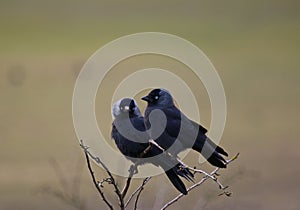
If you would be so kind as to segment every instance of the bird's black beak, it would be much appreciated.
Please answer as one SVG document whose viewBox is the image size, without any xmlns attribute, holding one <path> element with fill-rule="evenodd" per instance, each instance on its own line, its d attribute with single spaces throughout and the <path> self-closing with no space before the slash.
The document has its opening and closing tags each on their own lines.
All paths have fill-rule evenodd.
<svg viewBox="0 0 300 210">
<path fill-rule="evenodd" d="M 147 102 L 150 102 L 150 98 L 147 96 L 145 96 L 141 98 L 143 100 Z"/>
</svg>

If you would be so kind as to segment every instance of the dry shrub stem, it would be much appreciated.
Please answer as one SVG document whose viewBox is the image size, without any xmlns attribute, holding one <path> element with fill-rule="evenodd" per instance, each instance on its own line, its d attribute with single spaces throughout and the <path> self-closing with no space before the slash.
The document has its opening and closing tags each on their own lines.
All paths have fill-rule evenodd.
<svg viewBox="0 0 300 210">
<path fill-rule="evenodd" d="M 102 199 L 108 207 L 108 208 L 112 210 L 113 209 L 113 205 L 108 201 L 102 189 L 103 187 L 103 183 L 107 183 L 113 185 L 115 194 L 117 195 L 119 202 L 119 206 L 121 210 L 124 210 L 130 202 L 135 195 L 137 195 L 135 202 L 135 209 L 137 208 L 137 204 L 141 193 L 143 191 L 144 187 L 150 179 L 152 177 L 146 177 L 140 187 L 136 188 L 138 189 L 132 193 L 129 198 L 127 202 L 124 200 L 130 186 L 133 175 L 136 173 L 136 169 L 139 163 L 137 163 L 131 166 L 129 170 L 129 174 L 122 192 L 119 188 L 115 179 L 111 173 L 106 165 L 102 162 L 100 158 L 93 155 L 88 151 L 89 147 L 85 145 L 84 144 L 82 139 L 80 145 L 84 151 L 88 168 L 94 184 Z M 104 179 L 101 181 L 97 181 L 93 170 L 90 162 L 90 158 L 94 160 L 97 164 L 99 164 L 103 167 L 106 172 L 108 176 L 108 178 Z M 146 150 L 142 153 L 145 155 L 150 148 L 150 146 L 145 149 Z"/>
<path fill-rule="evenodd" d="M 102 199 L 108 207 L 108 208 L 112 210 L 113 206 L 107 199 L 102 189 L 103 187 L 103 183 L 107 183 L 113 185 L 115 194 L 117 195 L 119 202 L 119 206 L 121 210 L 123 210 L 128 206 L 135 196 L 136 196 L 134 204 L 134 209 L 137 210 L 138 203 L 140 196 L 146 185 L 152 177 L 145 178 L 140 186 L 131 194 L 126 202 L 124 200 L 130 186 L 133 176 L 136 172 L 137 167 L 140 163 L 136 163 L 129 168 L 129 174 L 122 192 L 119 188 L 114 177 L 113 176 L 106 165 L 102 162 L 100 158 L 93 155 L 88 151 L 89 147 L 84 144 L 82 139 L 80 145 L 84 151 L 88 168 L 94 184 Z M 223 186 L 217 177 L 220 176 L 218 172 L 220 168 L 216 168 L 210 173 L 204 172 L 206 171 L 186 166 L 195 173 L 203 174 L 204 176 L 200 181 L 194 184 L 187 189 L 188 192 L 198 187 L 203 184 L 206 180 L 210 179 L 214 181 L 222 192 L 218 196 L 225 195 L 230 197 L 232 193 L 227 190 L 229 186 Z M 106 172 L 109 177 L 101 181 L 97 181 L 93 170 L 90 163 L 90 158 L 94 160 L 98 164 L 102 166 Z M 180 194 L 165 204 L 160 210 L 164 210 L 178 201 L 185 195 Z M 227 161 L 226 165 L 237 159 L 239 155 L 239 153 L 234 156 L 234 157 Z M 141 155 L 141 158 L 145 154 L 152 148 L 150 144 Z"/>
<path fill-rule="evenodd" d="M 201 180 L 190 187 L 186 190 L 189 192 L 199 186 L 203 184 L 206 180 L 211 179 L 217 183 L 219 187 L 223 192 L 220 194 L 218 195 L 225 195 L 229 197 L 230 197 L 232 193 L 225 190 L 229 187 L 228 186 L 224 187 L 218 180 L 216 176 L 219 176 L 218 172 L 220 168 L 216 168 L 210 173 L 208 173 L 204 171 L 189 167 L 189 169 L 193 170 L 196 173 L 201 173 L 205 175 Z M 161 210 L 165 210 L 166 209 L 170 206 L 177 202 L 178 200 L 184 196 L 182 193 L 180 194 L 165 204 L 161 209 Z M 227 165 L 238 158 L 239 154 L 239 153 L 234 156 L 234 157 L 227 161 L 226 165 Z"/>
</svg>

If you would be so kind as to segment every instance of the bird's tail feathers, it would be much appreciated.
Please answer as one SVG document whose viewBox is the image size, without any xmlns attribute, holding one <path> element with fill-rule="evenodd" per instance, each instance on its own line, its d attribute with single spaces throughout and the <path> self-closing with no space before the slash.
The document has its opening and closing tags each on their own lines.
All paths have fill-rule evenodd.
<svg viewBox="0 0 300 210">
<path fill-rule="evenodd" d="M 221 168 L 226 168 L 226 160 L 219 154 L 222 154 L 228 156 L 228 155 L 221 147 L 217 146 L 208 138 L 207 138 L 204 144 L 204 146 L 202 141 L 196 141 L 193 147 L 193 149 L 194 149 L 203 155 L 205 159 L 207 159 L 208 162 L 214 166 Z"/>
<path fill-rule="evenodd" d="M 226 168 L 226 160 L 219 154 L 215 151 L 207 158 L 207 160 L 208 162 L 213 165 L 220 168 Z"/>
<path fill-rule="evenodd" d="M 182 193 L 182 194 L 187 195 L 187 193 L 188 193 L 186 188 L 184 184 L 180 178 L 179 178 L 177 174 L 173 169 L 168 169 L 170 170 L 165 171 L 166 174 L 169 179 L 176 189 Z"/>
<path fill-rule="evenodd" d="M 227 157 L 228 157 L 228 153 L 222 148 L 221 147 L 216 145 L 212 140 L 207 137 L 206 139 L 207 143 L 213 147 L 214 149 L 215 147 L 215 151 Z"/>
</svg>

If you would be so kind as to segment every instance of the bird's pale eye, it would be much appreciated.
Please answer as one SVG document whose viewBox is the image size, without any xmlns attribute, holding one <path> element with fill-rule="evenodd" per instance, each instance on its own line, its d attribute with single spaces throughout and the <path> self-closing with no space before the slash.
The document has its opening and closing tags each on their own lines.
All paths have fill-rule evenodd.
<svg viewBox="0 0 300 210">
<path fill-rule="evenodd" d="M 159 96 L 155 96 L 154 99 L 157 100 L 158 100 Z"/>
</svg>

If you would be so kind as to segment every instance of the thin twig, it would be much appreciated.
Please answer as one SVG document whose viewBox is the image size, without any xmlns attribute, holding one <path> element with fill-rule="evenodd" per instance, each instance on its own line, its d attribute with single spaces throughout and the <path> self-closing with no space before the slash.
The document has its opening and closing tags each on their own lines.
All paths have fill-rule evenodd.
<svg viewBox="0 0 300 210">
<path fill-rule="evenodd" d="M 126 184 L 123 189 L 121 194 L 123 199 L 124 199 L 128 190 L 133 176 L 137 170 L 137 168 L 140 163 L 140 159 L 141 160 L 140 158 L 135 164 L 130 167 L 129 171 L 129 175 L 127 179 Z M 149 151 L 152 147 L 152 146 L 150 143 L 149 146 L 139 155 L 141 159 L 142 158 L 143 158 Z M 125 203 L 125 209 L 127 205 Z"/>
<path fill-rule="evenodd" d="M 113 176 L 107 167 L 100 159 L 100 158 L 93 155 L 89 152 L 88 147 L 84 145 L 82 139 L 80 145 L 84 150 L 87 162 L 88 168 L 91 174 L 93 182 L 99 193 L 104 201 L 110 209 L 114 209 L 106 198 L 101 188 L 103 183 L 106 182 L 113 185 L 119 201 L 119 207 L 123 210 L 128 206 L 132 199 L 136 196 L 134 205 L 134 209 L 137 209 L 139 199 L 142 191 L 143 191 L 144 187 L 151 178 L 151 177 L 145 178 L 142 183 L 129 197 L 126 203 L 124 203 L 124 199 L 127 193 L 131 183 L 133 175 L 137 172 L 137 167 L 140 163 L 139 161 L 132 165 L 129 171 L 129 175 L 124 186 L 123 190 L 121 192 Z M 202 170 L 194 168 L 189 167 L 184 165 L 189 169 L 195 173 L 201 173 L 205 175 L 201 180 L 193 185 L 187 189 L 188 192 L 203 184 L 206 180 L 211 179 L 218 184 L 219 188 L 224 191 L 219 195 L 231 196 L 231 192 L 225 191 L 227 188 L 227 186 L 225 187 L 220 183 L 217 177 L 218 175 L 219 168 L 214 169 L 210 174 Z M 89 157 L 91 158 L 103 167 L 109 177 L 100 182 L 96 180 L 94 173 L 91 166 Z M 164 205 L 161 210 L 163 210 L 174 204 L 176 202 L 184 195 L 180 194 Z M 151 143 L 141 154 L 141 159 L 151 148 Z M 238 154 L 226 162 L 226 165 L 238 158 Z M 177 157 L 170 156 L 176 159 Z"/>
<path fill-rule="evenodd" d="M 192 168 L 193 167 L 189 167 L 187 168 L 195 173 L 198 173 L 206 175 L 204 176 L 207 177 L 211 179 L 218 184 L 218 185 L 221 190 L 224 190 L 229 187 L 227 186 L 225 186 L 225 187 L 221 184 L 217 178 L 217 177 L 214 176 L 215 174 L 212 175 L 200 169 Z"/>
<path fill-rule="evenodd" d="M 63 195 L 66 197 L 68 193 L 67 193 L 69 190 L 69 185 L 67 181 L 65 180 L 67 180 L 62 170 L 62 169 L 55 159 L 50 159 L 49 161 L 53 168 L 56 174 L 58 179 L 59 179 L 60 184 L 63 190 Z"/>
<path fill-rule="evenodd" d="M 125 209 L 124 208 L 124 203 L 121 193 L 113 176 L 105 164 L 101 161 L 99 157 L 93 156 L 86 148 L 86 151 L 88 155 L 89 156 L 104 168 L 109 177 L 110 181 L 110 184 L 112 184 L 115 190 L 115 194 L 116 193 L 119 200 L 119 203 L 121 210 Z"/>
<path fill-rule="evenodd" d="M 147 183 L 152 177 L 148 177 L 144 179 L 141 185 L 141 186 L 138 187 L 130 196 L 125 204 L 125 208 L 126 208 L 135 195 L 141 191 Z"/>
<path fill-rule="evenodd" d="M 96 188 L 103 200 L 109 208 L 109 209 L 113 210 L 113 207 L 106 198 L 103 191 L 101 189 L 99 184 L 96 180 L 93 169 L 92 168 L 90 162 L 89 155 L 91 155 L 89 151 L 88 152 L 88 147 L 87 147 L 84 145 L 82 140 L 81 139 L 81 143 L 80 145 L 84 150 L 87 163 L 88 167 L 90 173 L 94 184 Z M 100 158 L 99 161 L 100 162 L 103 164 L 100 165 L 104 166 L 104 164 L 100 161 Z M 94 159 L 92 155 L 91 157 Z"/>
<path fill-rule="evenodd" d="M 81 180 L 82 172 L 81 167 L 82 169 L 82 164 L 79 158 L 76 165 L 76 170 L 75 170 L 76 172 L 73 179 L 74 179 L 73 184 L 71 187 L 72 195 L 72 197 L 75 203 L 76 202 L 78 201 L 80 196 L 80 192 Z"/>
<path fill-rule="evenodd" d="M 78 200 L 73 199 L 75 198 L 68 195 L 67 195 L 62 191 L 56 190 L 51 188 L 47 186 L 43 187 L 41 188 L 43 189 L 41 189 L 43 193 L 46 193 L 53 196 L 67 204 L 75 208 L 80 210 L 85 209 L 85 203 L 79 198 L 76 199 Z"/>
<path fill-rule="evenodd" d="M 70 180 L 67 177 L 64 173 L 61 166 L 59 164 L 55 159 L 50 159 L 49 162 L 53 168 L 58 178 L 61 189 L 61 190 L 56 189 L 52 188 L 52 185 L 48 186 L 44 186 L 41 188 L 41 192 L 46 193 L 55 197 L 59 199 L 65 203 L 74 207 L 81 210 L 86 208 L 85 207 L 85 202 L 80 196 L 80 187 L 81 175 L 79 167 L 80 167 L 79 160 L 76 167 L 76 172 L 74 178 Z"/>
<path fill-rule="evenodd" d="M 202 184 L 208 179 L 210 178 L 214 180 L 215 181 L 214 179 L 217 179 L 213 176 L 216 175 L 220 168 L 216 168 L 209 174 L 201 170 L 199 170 L 198 169 L 199 174 L 200 172 L 206 174 L 201 180 L 190 187 L 186 190 L 189 192 Z M 180 194 L 164 205 L 161 209 L 162 210 L 164 210 L 176 202 L 185 195 L 181 194 L 183 193 Z M 239 153 L 232 158 L 226 162 L 226 166 L 227 165 L 238 158 L 239 154 Z M 222 194 L 229 196 L 232 194 L 229 192 L 224 191 Z M 216 181 L 223 189 L 222 190 L 226 189 L 228 187 L 222 187 L 224 186 L 220 183 Z M 212 178 L 213 177 L 215 178 Z"/>
<path fill-rule="evenodd" d="M 104 195 L 104 193 L 101 189 L 103 183 L 106 182 L 113 185 L 119 201 L 119 205 L 121 209 L 122 210 L 124 210 L 128 203 L 125 206 L 124 199 L 130 186 L 131 181 L 133 176 L 136 172 L 137 171 L 137 167 L 140 163 L 140 161 L 138 161 L 133 165 L 130 168 L 128 177 L 125 185 L 122 191 L 122 193 L 120 190 L 113 176 L 107 167 L 100 159 L 100 158 L 95 156 L 89 152 L 88 147 L 83 144 L 83 140 L 81 140 L 81 144 L 80 145 L 82 148 L 84 150 L 90 172 L 91 173 L 94 184 L 96 187 L 102 198 L 108 206 L 112 209 L 112 205 L 108 202 Z M 91 158 L 103 167 L 109 177 L 100 182 L 95 180 L 94 172 L 93 172 L 91 167 L 89 158 Z M 140 158 L 142 158 L 151 149 L 152 145 L 150 145 L 140 154 Z M 148 182 L 144 183 L 143 182 L 142 188 L 146 183 Z"/>
<path fill-rule="evenodd" d="M 135 201 L 134 210 L 138 209 L 137 208 L 137 206 L 139 199 L 140 195 L 144 188 L 145 184 L 149 181 L 151 177 L 146 177 L 148 178 L 145 178 L 141 186 L 140 185 L 140 189 L 138 191 Z"/>
<path fill-rule="evenodd" d="M 126 183 L 126 184 L 123 189 L 121 195 L 121 196 L 123 200 L 126 195 L 128 191 L 132 178 L 133 177 L 128 177 Z"/>
<path fill-rule="evenodd" d="M 129 175 L 127 179 L 126 183 L 122 191 L 121 195 L 122 199 L 124 199 L 128 191 L 132 178 L 135 172 L 134 168 L 133 170 L 134 166 L 130 166 L 132 167 L 129 169 Z"/>
</svg>

